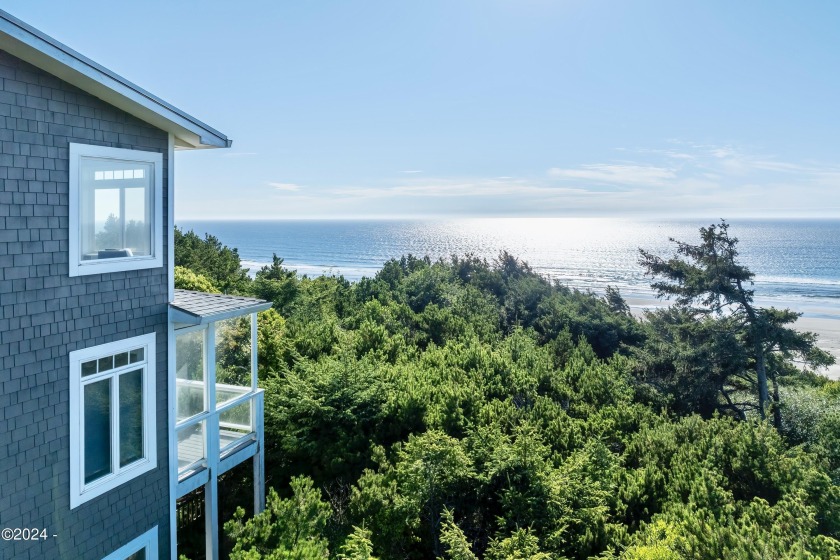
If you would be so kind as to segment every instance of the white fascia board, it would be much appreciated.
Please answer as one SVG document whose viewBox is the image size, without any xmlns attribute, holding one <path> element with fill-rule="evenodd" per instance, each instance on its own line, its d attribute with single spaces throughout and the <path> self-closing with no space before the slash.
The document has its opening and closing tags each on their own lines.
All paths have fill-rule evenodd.
<svg viewBox="0 0 840 560">
<path fill-rule="evenodd" d="M 202 316 L 195 315 L 178 308 L 170 304 L 170 322 L 192 325 L 201 325 L 259 312 L 264 311 L 271 308 L 273 304 L 269 302 L 252 305 L 247 307 L 210 315 Z"/>
<path fill-rule="evenodd" d="M 173 106 L 7 13 L 0 9 L 0 48 L 21 59 L 117 107 L 152 125 L 175 135 L 178 147 L 184 149 L 228 147 L 233 143 L 225 135 Z"/>
</svg>

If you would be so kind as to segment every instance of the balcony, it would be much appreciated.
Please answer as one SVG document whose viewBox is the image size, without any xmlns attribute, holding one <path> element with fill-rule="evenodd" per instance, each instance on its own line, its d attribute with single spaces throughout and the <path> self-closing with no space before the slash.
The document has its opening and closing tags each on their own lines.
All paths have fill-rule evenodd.
<svg viewBox="0 0 840 560">
<path fill-rule="evenodd" d="M 171 501 L 175 501 L 200 487 L 204 487 L 207 546 L 207 558 L 218 558 L 218 500 L 216 488 L 219 475 L 249 459 L 253 459 L 254 477 L 254 508 L 258 513 L 264 506 L 263 410 L 264 402 L 263 391 L 257 388 L 257 312 L 270 308 L 270 303 L 250 298 L 176 290 L 175 299 L 170 305 L 170 360 L 169 389 Z"/>
</svg>

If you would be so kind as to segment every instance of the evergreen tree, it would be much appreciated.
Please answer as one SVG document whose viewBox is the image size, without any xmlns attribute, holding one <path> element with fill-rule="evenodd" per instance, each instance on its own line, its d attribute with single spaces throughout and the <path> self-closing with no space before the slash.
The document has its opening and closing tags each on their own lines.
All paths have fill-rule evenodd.
<svg viewBox="0 0 840 560">
<path fill-rule="evenodd" d="M 666 260 L 640 248 L 640 262 L 647 274 L 660 279 L 650 284 L 659 298 L 675 298 L 676 305 L 686 310 L 694 317 L 704 317 L 712 315 L 730 317 L 730 324 L 739 328 L 737 335 L 749 351 L 752 362 L 751 367 L 754 377 L 748 378 L 756 386 L 758 400 L 757 408 L 761 418 L 765 417 L 770 398 L 768 386 L 768 363 L 771 353 L 786 359 L 796 356 L 812 367 L 833 363 L 833 359 L 815 347 L 816 336 L 812 333 L 800 333 L 789 327 L 801 314 L 788 310 L 766 309 L 754 306 L 753 273 L 736 259 L 738 239 L 729 235 L 729 226 L 724 220 L 720 223 L 700 228 L 701 243 L 695 245 L 670 238 L 677 246 L 677 254 Z M 774 390 L 776 426 L 781 425 L 778 410 L 778 391 Z M 769 373 L 775 385 L 780 368 L 772 368 Z"/>
</svg>

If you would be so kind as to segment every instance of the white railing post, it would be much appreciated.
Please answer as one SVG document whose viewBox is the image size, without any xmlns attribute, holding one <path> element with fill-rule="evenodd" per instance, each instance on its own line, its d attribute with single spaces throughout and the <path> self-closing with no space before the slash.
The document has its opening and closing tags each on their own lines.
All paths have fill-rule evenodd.
<svg viewBox="0 0 840 560">
<path fill-rule="evenodd" d="M 264 449 L 264 424 L 263 420 L 264 404 L 264 391 L 260 390 L 256 394 L 254 400 L 252 424 L 256 433 L 257 443 L 257 451 L 253 458 L 254 484 L 254 510 L 256 515 L 265 510 L 265 482 Z"/>
<path fill-rule="evenodd" d="M 219 533 L 218 494 L 219 433 L 218 415 L 214 414 L 210 415 L 206 422 L 207 454 L 207 460 L 209 472 L 209 478 L 205 488 L 205 521 L 206 543 L 206 557 L 210 560 L 219 560 Z"/>
<path fill-rule="evenodd" d="M 177 496 L 176 496 L 178 477 L 177 435 L 175 429 L 177 415 L 176 382 L 176 336 L 173 323 L 171 319 L 171 307 L 168 311 L 169 317 L 167 327 L 167 407 L 169 473 L 169 495 L 170 517 L 169 521 L 170 535 L 170 559 L 175 560 L 177 557 Z M 168 173 L 172 173 L 173 163 L 170 159 Z M 170 289 L 170 302 L 174 296 L 174 292 Z M 170 278 L 173 274 L 173 268 L 169 268 Z M 171 188 L 167 196 L 173 197 Z M 170 133 L 170 148 L 172 145 L 172 137 Z M 173 245 L 170 238 L 170 253 Z"/>
<path fill-rule="evenodd" d="M 258 331 L 257 314 L 252 312 L 251 317 L 251 368 L 252 372 L 251 379 L 252 383 L 251 384 L 252 391 L 256 391 L 258 386 L 258 344 L 257 346 Z"/>
<path fill-rule="evenodd" d="M 216 412 L 216 369 L 215 346 L 215 323 L 210 323 L 207 332 L 206 356 L 207 360 L 207 400 L 209 415 L 205 424 L 205 454 L 210 477 L 205 487 L 205 518 L 206 556 L 208 560 L 219 560 L 219 543 L 218 490 L 219 436 L 219 418 Z"/>
</svg>

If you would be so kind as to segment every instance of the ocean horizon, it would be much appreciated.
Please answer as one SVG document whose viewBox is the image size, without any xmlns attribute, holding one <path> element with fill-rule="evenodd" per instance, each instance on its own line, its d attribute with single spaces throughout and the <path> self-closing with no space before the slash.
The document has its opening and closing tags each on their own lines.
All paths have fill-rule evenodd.
<svg viewBox="0 0 840 560">
<path fill-rule="evenodd" d="M 627 299 L 647 301 L 654 299 L 649 280 L 638 263 L 639 247 L 664 256 L 674 254 L 675 245 L 668 238 L 693 243 L 699 242 L 698 227 L 711 225 L 715 220 L 654 220 L 587 218 L 473 218 L 444 220 L 342 220 L 206 221 L 180 220 L 177 225 L 183 229 L 216 236 L 223 244 L 237 249 L 243 264 L 252 274 L 270 262 L 273 253 L 284 259 L 285 266 L 305 275 L 339 274 L 351 281 L 374 276 L 387 260 L 409 254 L 434 260 L 469 254 L 492 261 L 503 250 L 527 262 L 537 272 L 571 287 L 602 294 L 607 284 L 618 288 Z M 764 304 L 791 307 L 808 315 L 840 320 L 840 219 L 740 219 L 730 221 L 730 234 L 739 239 L 740 260 L 754 272 L 756 299 Z"/>
</svg>

